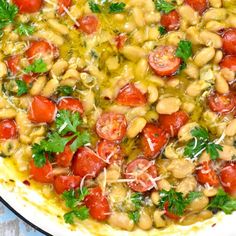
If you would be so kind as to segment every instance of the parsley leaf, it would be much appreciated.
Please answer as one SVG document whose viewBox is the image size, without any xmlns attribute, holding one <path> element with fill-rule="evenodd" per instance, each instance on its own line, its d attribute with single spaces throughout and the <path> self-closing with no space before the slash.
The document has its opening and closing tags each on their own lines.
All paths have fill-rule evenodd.
<svg viewBox="0 0 236 236">
<path fill-rule="evenodd" d="M 158 30 L 160 34 L 161 35 L 165 35 L 167 32 L 166 28 L 163 26 L 159 26 Z"/>
<path fill-rule="evenodd" d="M 95 13 L 101 13 L 101 10 L 99 4 L 98 4 L 93 1 L 89 1 L 89 6 L 92 12 Z"/>
<path fill-rule="evenodd" d="M 24 70 L 25 73 L 31 73 L 29 72 L 38 73 L 43 73 L 47 71 L 47 64 L 42 60 L 44 59 L 38 59 L 34 61 L 31 65 L 27 66 Z"/>
<path fill-rule="evenodd" d="M 197 198 L 201 197 L 202 195 L 202 193 L 201 192 L 197 192 L 193 191 L 189 193 L 186 200 L 189 204 L 190 203 Z"/>
<path fill-rule="evenodd" d="M 135 193 L 133 193 L 130 198 L 131 202 L 134 204 L 135 208 L 135 210 L 128 213 L 129 218 L 135 222 L 133 223 L 137 223 L 139 221 L 140 215 L 140 209 L 142 205 L 143 197 L 143 195 L 141 193 L 137 192 Z"/>
<path fill-rule="evenodd" d="M 129 211 L 128 215 L 131 220 L 133 220 L 134 223 L 137 223 L 139 220 L 140 216 L 140 212 L 137 210 L 134 211 L 130 212 Z"/>
<path fill-rule="evenodd" d="M 109 7 L 109 13 L 120 13 L 124 11 L 126 4 L 122 2 L 118 2 L 116 3 L 111 3 L 111 5 Z"/>
<path fill-rule="evenodd" d="M 175 6 L 174 5 L 170 3 L 165 1 L 166 0 L 155 0 L 154 2 L 156 10 L 157 10 L 166 14 L 170 12 L 175 9 Z"/>
<path fill-rule="evenodd" d="M 179 41 L 178 46 L 176 52 L 176 56 L 180 58 L 185 62 L 186 62 L 188 58 L 192 56 L 192 43 L 190 41 L 184 40 L 180 40 L 180 43 Z"/>
<path fill-rule="evenodd" d="M 16 83 L 18 87 L 18 90 L 17 95 L 20 96 L 27 93 L 28 91 L 27 85 L 26 85 L 25 81 L 21 80 L 18 80 L 17 78 Z"/>
<path fill-rule="evenodd" d="M 90 135 L 87 131 L 83 131 L 85 132 L 78 133 L 75 139 L 71 145 L 70 146 L 70 147 L 72 151 L 77 151 L 75 150 L 79 149 L 77 148 L 82 146 L 89 143 L 90 141 Z"/>
<path fill-rule="evenodd" d="M 215 159 L 219 158 L 219 151 L 223 151 L 223 147 L 221 145 L 213 143 L 214 142 L 209 142 L 206 147 L 206 152 L 211 156 L 209 157 L 213 160 L 217 160 Z"/>
<path fill-rule="evenodd" d="M 85 206 L 83 206 L 77 209 L 75 209 L 69 212 L 64 215 L 64 219 L 66 223 L 73 224 L 74 222 L 74 217 L 79 218 L 77 219 L 83 220 L 87 219 L 89 216 L 89 209 Z"/>
<path fill-rule="evenodd" d="M 36 144 L 35 143 L 32 147 L 32 151 L 33 155 L 32 155 L 34 162 L 35 166 L 39 168 L 43 167 L 46 163 L 45 151 L 44 150 L 41 146 L 42 145 Z"/>
<path fill-rule="evenodd" d="M 224 211 L 226 215 L 227 214 L 231 214 L 234 211 L 236 210 L 236 200 L 232 198 L 226 193 L 221 189 L 219 189 L 217 195 L 213 198 L 208 206 L 209 209 L 211 210 L 215 209 Z"/>
<path fill-rule="evenodd" d="M 73 92 L 73 88 L 70 86 L 61 86 L 56 90 L 63 96 L 68 96 L 72 94 Z"/>
<path fill-rule="evenodd" d="M 16 32 L 21 36 L 25 35 L 27 36 L 31 35 L 35 32 L 35 28 L 34 26 L 23 23 L 20 23 L 16 29 Z"/>
</svg>

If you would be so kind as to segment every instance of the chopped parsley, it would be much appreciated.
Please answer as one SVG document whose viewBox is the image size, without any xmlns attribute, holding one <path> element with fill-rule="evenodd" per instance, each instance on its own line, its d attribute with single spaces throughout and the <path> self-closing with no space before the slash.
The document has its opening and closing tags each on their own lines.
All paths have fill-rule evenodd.
<svg viewBox="0 0 236 236">
<path fill-rule="evenodd" d="M 178 46 L 176 52 L 176 56 L 180 58 L 185 62 L 188 61 L 186 60 L 192 56 L 192 43 L 190 41 L 184 40 L 180 40 L 180 43 L 179 41 Z"/>
<path fill-rule="evenodd" d="M 89 5 L 90 9 L 93 13 L 101 13 L 100 5 L 96 3 L 93 1 L 89 1 Z"/>
<path fill-rule="evenodd" d="M 135 206 L 135 210 L 128 213 L 129 218 L 135 222 L 133 223 L 137 223 L 139 221 L 140 215 L 140 209 L 142 205 L 143 197 L 143 195 L 141 193 L 137 192 L 133 194 L 132 194 L 130 198 L 131 201 L 134 205 Z"/>
<path fill-rule="evenodd" d="M 70 86 L 60 86 L 59 88 L 58 86 L 57 92 L 60 93 L 61 96 L 68 96 L 72 94 L 73 92 L 73 88 Z"/>
<path fill-rule="evenodd" d="M 140 211 L 138 210 L 134 210 L 136 211 L 132 211 L 128 213 L 129 218 L 132 220 L 133 220 L 134 223 L 137 223 L 139 221 L 140 217 Z"/>
<path fill-rule="evenodd" d="M 166 14 L 170 12 L 175 9 L 175 6 L 174 5 L 170 3 L 165 1 L 166 0 L 155 0 L 154 2 L 156 10 L 162 12 Z"/>
<path fill-rule="evenodd" d="M 23 23 L 21 23 L 17 26 L 16 31 L 20 36 L 27 36 L 31 35 L 35 32 L 35 28 L 34 26 Z"/>
<path fill-rule="evenodd" d="M 122 2 L 117 2 L 115 3 L 111 3 L 109 7 L 109 13 L 120 13 L 124 12 L 124 11 L 126 4 Z"/>
<path fill-rule="evenodd" d="M 44 59 L 38 59 L 34 61 L 31 65 L 27 66 L 24 70 L 25 73 L 31 73 L 29 72 L 36 73 L 43 73 L 47 71 L 47 64 L 42 60 Z"/>
<path fill-rule="evenodd" d="M 17 79 L 16 82 L 16 83 L 18 87 L 17 96 L 20 96 L 27 93 L 28 91 L 27 85 L 25 81 Z"/>
<path fill-rule="evenodd" d="M 161 35 L 165 35 L 167 32 L 166 28 L 163 26 L 159 26 L 158 30 L 160 34 Z"/>
<path fill-rule="evenodd" d="M 189 141 L 184 150 L 184 155 L 187 157 L 191 158 L 195 158 L 199 156 L 205 149 L 208 154 L 209 154 L 211 159 L 213 160 L 217 160 L 215 159 L 219 158 L 219 151 L 220 151 L 224 150 L 222 146 L 211 141 L 207 130 L 205 128 L 199 127 L 195 127 L 191 132 L 193 139 Z"/>
</svg>

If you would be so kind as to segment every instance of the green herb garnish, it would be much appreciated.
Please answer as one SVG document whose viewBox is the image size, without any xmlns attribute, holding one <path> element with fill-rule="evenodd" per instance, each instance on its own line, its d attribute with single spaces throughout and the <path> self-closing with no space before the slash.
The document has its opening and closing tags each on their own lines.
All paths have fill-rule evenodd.
<svg viewBox="0 0 236 236">
<path fill-rule="evenodd" d="M 16 31 L 20 36 L 27 36 L 31 35 L 35 32 L 35 28 L 34 26 L 23 23 L 21 23 L 17 26 Z"/>
<path fill-rule="evenodd" d="M 166 28 L 163 26 L 159 26 L 158 30 L 160 34 L 161 35 L 165 35 L 167 32 Z"/>
<path fill-rule="evenodd" d="M 36 73 L 43 73 L 47 71 L 47 64 L 42 60 L 44 59 L 36 59 L 31 65 L 27 66 L 24 70 L 25 73 L 31 73 L 29 72 Z"/>
<path fill-rule="evenodd" d="M 178 46 L 176 52 L 176 56 L 180 58 L 185 62 L 188 61 L 186 60 L 192 56 L 192 43 L 190 41 L 184 40 L 180 40 L 180 43 L 179 41 Z"/>
<path fill-rule="evenodd" d="M 63 96 L 68 96 L 72 94 L 73 92 L 73 88 L 70 86 L 61 86 L 56 90 Z"/>
<path fill-rule="evenodd" d="M 175 6 L 174 5 L 170 3 L 165 1 L 166 0 L 155 0 L 154 2 L 156 10 L 162 12 L 166 14 L 170 12 L 175 9 Z"/>
<path fill-rule="evenodd" d="M 130 198 L 131 201 L 134 205 L 135 206 L 135 210 L 128 213 L 130 219 L 134 221 L 134 223 L 137 223 L 139 221 L 140 215 L 140 209 L 142 205 L 143 197 L 143 195 L 141 193 L 137 192 L 133 194 L 132 194 Z"/>
<path fill-rule="evenodd" d="M 28 91 L 27 85 L 25 81 L 21 80 L 18 80 L 17 78 L 16 83 L 18 87 L 17 96 L 20 96 L 27 93 Z"/>
<path fill-rule="evenodd" d="M 118 2 L 116 3 L 111 3 L 109 7 L 109 13 L 119 13 L 124 12 L 124 11 L 126 4 L 122 2 Z"/>
</svg>

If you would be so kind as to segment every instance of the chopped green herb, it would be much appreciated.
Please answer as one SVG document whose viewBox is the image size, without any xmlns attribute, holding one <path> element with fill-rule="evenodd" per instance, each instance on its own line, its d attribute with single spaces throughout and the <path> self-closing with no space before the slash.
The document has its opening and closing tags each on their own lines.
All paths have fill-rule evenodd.
<svg viewBox="0 0 236 236">
<path fill-rule="evenodd" d="M 175 6 L 174 5 L 170 3 L 165 1 L 166 0 L 155 0 L 154 2 L 156 10 L 162 12 L 166 14 L 170 12 L 175 9 Z"/>
<path fill-rule="evenodd" d="M 33 155 L 32 155 L 34 162 L 35 166 L 39 168 L 43 167 L 46 163 L 46 161 L 45 152 L 41 145 L 37 144 L 34 144 L 32 147 L 32 151 Z"/>
<path fill-rule="evenodd" d="M 17 78 L 16 83 L 18 87 L 18 90 L 17 95 L 20 96 L 27 93 L 28 92 L 27 83 L 26 85 L 25 81 L 21 80 L 18 80 Z"/>
<path fill-rule="evenodd" d="M 131 201 L 135 206 L 136 209 L 139 209 L 141 206 L 143 199 L 143 195 L 141 193 L 137 192 L 133 194 L 132 193 L 130 200 L 131 198 Z"/>
<path fill-rule="evenodd" d="M 73 88 L 70 86 L 61 86 L 56 90 L 63 96 L 68 96 L 72 94 L 73 92 Z"/>
<path fill-rule="evenodd" d="M 89 6 L 92 12 L 95 13 L 101 13 L 101 10 L 99 4 L 98 4 L 93 1 L 89 1 Z"/>
<path fill-rule="evenodd" d="M 35 27 L 34 26 L 23 23 L 20 23 L 16 29 L 16 32 L 21 36 L 25 35 L 26 36 L 32 35 L 35 31 Z"/>
<path fill-rule="evenodd" d="M 34 73 L 43 73 L 47 71 L 47 64 L 42 60 L 44 59 L 38 59 L 36 60 L 30 65 L 24 69 L 24 72 L 27 73 L 33 72 Z"/>
<path fill-rule="evenodd" d="M 109 13 L 120 13 L 124 11 L 126 4 L 122 2 L 119 2 L 115 3 L 111 3 L 109 7 Z"/>
<path fill-rule="evenodd" d="M 137 223 L 139 220 L 140 216 L 140 212 L 137 210 L 134 211 L 130 212 L 129 211 L 128 215 L 131 220 L 133 220 L 134 223 Z"/>
<path fill-rule="evenodd" d="M 166 28 L 163 26 L 159 26 L 158 30 L 160 34 L 161 35 L 165 35 L 167 32 Z"/>
<path fill-rule="evenodd" d="M 65 214 L 64 217 L 65 222 L 69 224 L 73 224 L 74 222 L 74 217 L 78 218 L 80 220 L 84 220 L 88 218 L 89 216 L 89 210 L 86 206 L 82 206 L 82 207 L 75 209 Z"/>
<path fill-rule="evenodd" d="M 178 46 L 176 52 L 176 56 L 180 58 L 185 62 L 186 62 L 188 58 L 192 56 L 192 45 L 190 41 L 184 40 L 180 40 L 180 43 L 179 41 Z"/>
</svg>

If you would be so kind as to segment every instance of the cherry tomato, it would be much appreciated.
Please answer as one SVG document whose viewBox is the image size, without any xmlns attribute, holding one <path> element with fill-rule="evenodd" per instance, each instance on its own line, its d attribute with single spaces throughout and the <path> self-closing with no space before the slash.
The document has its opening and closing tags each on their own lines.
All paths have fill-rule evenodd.
<svg viewBox="0 0 236 236">
<path fill-rule="evenodd" d="M 74 153 L 71 149 L 70 146 L 72 142 L 69 142 L 65 147 L 64 151 L 61 153 L 59 153 L 55 155 L 56 161 L 59 166 L 65 167 L 69 167 L 71 164 L 71 163 Z"/>
<path fill-rule="evenodd" d="M 173 137 L 177 136 L 179 129 L 188 122 L 188 115 L 183 111 L 178 111 L 174 113 L 169 115 L 160 114 L 159 117 L 159 121 L 160 127 L 161 127 L 172 137 Z"/>
<path fill-rule="evenodd" d="M 51 164 L 48 160 L 46 163 L 43 167 L 39 168 L 35 166 L 33 159 L 30 163 L 30 174 L 32 178 L 33 179 L 38 182 L 45 183 L 52 183 L 53 181 L 53 169 Z"/>
<path fill-rule="evenodd" d="M 60 15 L 64 13 L 65 12 L 65 8 L 67 8 L 68 9 L 71 5 L 72 4 L 72 0 L 58 0 L 58 7 L 57 11 L 59 15 L 60 13 Z"/>
<path fill-rule="evenodd" d="M 224 57 L 220 63 L 221 68 L 227 68 L 235 72 L 236 72 L 236 56 L 234 56 L 228 55 Z"/>
<path fill-rule="evenodd" d="M 235 97 L 233 93 L 224 94 L 224 95 L 216 93 L 212 93 L 208 98 L 208 104 L 210 108 L 213 112 L 226 113 L 231 112 L 235 107 Z"/>
<path fill-rule="evenodd" d="M 82 177 L 89 175 L 88 178 L 92 178 L 97 176 L 103 169 L 107 164 L 101 159 L 90 149 L 86 147 L 83 147 L 79 148 L 75 155 L 73 159 L 72 166 L 73 173 Z"/>
<path fill-rule="evenodd" d="M 38 12 L 42 6 L 43 2 L 43 0 L 13 0 L 13 3 L 19 8 L 19 12 L 22 13 L 31 13 Z"/>
<path fill-rule="evenodd" d="M 120 90 L 116 98 L 116 101 L 120 104 L 126 106 L 131 106 L 133 107 L 145 105 L 147 102 L 146 95 L 141 92 L 133 83 L 129 83 L 120 89 Z"/>
<path fill-rule="evenodd" d="M 126 119 L 124 115 L 111 112 L 107 112 L 109 113 L 103 113 L 98 119 L 96 125 L 96 131 L 99 137 L 100 137 L 107 140 L 114 141 L 120 141 L 125 136 L 127 125 Z"/>
<path fill-rule="evenodd" d="M 110 164 L 117 163 L 121 163 L 123 159 L 123 154 L 120 145 L 112 141 L 104 140 L 103 140 L 99 142 L 97 147 L 98 153 L 98 155 L 108 163 Z"/>
<path fill-rule="evenodd" d="M 208 5 L 208 0 L 185 0 L 185 3 L 192 7 L 193 9 L 197 11 L 201 14 L 208 8 L 209 4 Z"/>
<path fill-rule="evenodd" d="M 83 108 L 82 104 L 79 99 L 67 97 L 65 98 L 60 99 L 57 106 L 59 110 L 68 110 L 72 112 L 80 112 L 78 113 L 83 114 Z"/>
<path fill-rule="evenodd" d="M 236 55 L 236 28 L 232 28 L 228 29 L 228 30 L 224 32 L 222 39 L 223 39 L 223 49 L 226 54 L 235 55 Z"/>
<path fill-rule="evenodd" d="M 15 55 L 13 56 L 12 56 L 8 58 L 7 57 L 6 63 L 11 73 L 14 75 L 18 73 L 20 69 L 20 57 L 19 55 Z"/>
<path fill-rule="evenodd" d="M 141 137 L 141 146 L 145 157 L 149 158 L 153 158 L 157 156 L 161 151 L 166 144 L 168 140 L 167 134 L 166 133 L 163 129 L 158 127 L 157 125 L 149 123 L 149 124 L 146 125 L 142 132 Z"/>
<path fill-rule="evenodd" d="M 220 174 L 220 180 L 223 187 L 225 191 L 234 197 L 236 197 L 236 163 L 234 162 L 230 163 L 228 163 L 221 169 Z"/>
<path fill-rule="evenodd" d="M 27 84 L 29 84 L 36 80 L 36 79 L 37 78 L 32 75 L 28 74 L 24 74 L 22 78 L 26 83 Z"/>
<path fill-rule="evenodd" d="M 122 49 L 124 47 L 125 43 L 126 42 L 128 38 L 126 34 L 123 33 L 118 35 L 115 37 L 115 40 L 117 49 Z"/>
<path fill-rule="evenodd" d="M 84 201 L 85 205 L 89 208 L 89 212 L 91 216 L 95 219 L 99 221 L 102 221 L 107 220 L 110 214 L 110 209 L 108 201 L 106 197 L 102 192 L 101 188 L 100 187 L 96 187 L 89 190 L 89 195 L 86 196 Z"/>
<path fill-rule="evenodd" d="M 213 163 L 210 161 L 204 161 L 198 166 L 196 170 L 197 178 L 198 182 L 201 184 L 209 184 L 211 186 L 217 187 L 219 184 L 219 180 L 217 175 L 215 171 L 211 165 Z"/>
<path fill-rule="evenodd" d="M 58 53 L 57 48 L 53 45 L 45 41 L 33 41 L 32 43 L 31 41 L 30 47 L 27 49 L 26 54 L 27 57 L 30 63 L 33 63 L 35 59 L 41 59 L 49 57 L 54 57 L 52 58 L 59 56 L 57 55 Z"/>
<path fill-rule="evenodd" d="M 176 30 L 179 28 L 180 24 L 180 18 L 178 12 L 175 10 L 172 11 L 166 14 L 164 14 L 161 16 L 161 20 L 160 21 L 161 25 L 165 27 L 165 29 L 169 31 Z"/>
<path fill-rule="evenodd" d="M 57 112 L 56 106 L 52 101 L 45 97 L 41 96 L 34 96 L 29 110 L 28 113 L 28 117 L 32 122 L 39 123 L 50 123 L 54 121 L 56 114 L 56 110 Z"/>
<path fill-rule="evenodd" d="M 17 137 L 18 133 L 16 124 L 14 120 L 9 119 L 5 119 L 5 120 L 0 121 L 0 140 L 13 139 Z"/>
<path fill-rule="evenodd" d="M 176 48 L 177 47 L 171 46 L 158 46 L 154 51 L 149 54 L 149 56 L 148 61 L 150 66 L 158 76 L 170 76 L 175 73 L 178 69 L 180 65 L 181 61 L 181 59 L 175 56 Z"/>
<path fill-rule="evenodd" d="M 129 182 L 127 182 L 128 186 L 133 190 L 139 192 L 143 192 L 151 190 L 155 186 L 155 182 L 156 182 L 155 178 L 157 178 L 157 170 L 154 164 L 146 159 L 142 158 L 139 158 L 129 163 L 125 171 L 125 178 L 132 180 Z"/>
<path fill-rule="evenodd" d="M 61 194 L 65 191 L 67 191 L 71 189 L 75 189 L 75 188 L 79 187 L 81 181 L 81 177 L 79 176 L 67 176 L 59 175 L 61 176 L 56 176 L 54 179 L 53 186 L 54 184 L 54 188 L 57 194 Z"/>
<path fill-rule="evenodd" d="M 98 30 L 99 22 L 96 16 L 94 15 L 88 15 L 81 17 L 77 20 L 79 24 L 79 27 L 78 28 L 83 32 L 87 34 L 92 34 L 96 32 Z"/>
<path fill-rule="evenodd" d="M 169 207 L 169 203 L 167 202 L 165 202 L 164 206 L 165 214 L 166 216 L 174 220 L 178 220 L 181 218 L 179 216 L 175 215 L 175 214 L 170 212 L 168 208 Z"/>
</svg>

